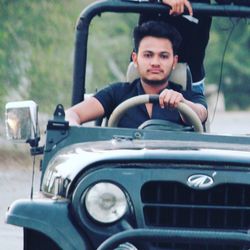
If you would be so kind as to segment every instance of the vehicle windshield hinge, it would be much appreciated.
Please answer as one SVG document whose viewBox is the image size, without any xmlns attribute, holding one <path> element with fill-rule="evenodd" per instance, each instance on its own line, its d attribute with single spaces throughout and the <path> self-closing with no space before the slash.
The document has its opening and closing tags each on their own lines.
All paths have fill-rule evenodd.
<svg viewBox="0 0 250 250">
<path fill-rule="evenodd" d="M 47 126 L 47 132 L 46 130 L 47 136 L 47 141 L 45 149 L 46 152 L 51 151 L 53 147 L 62 141 L 68 136 L 69 128 L 69 122 L 65 120 L 65 115 L 64 108 L 62 104 L 58 104 L 55 110 L 53 120 L 49 120 Z"/>
</svg>

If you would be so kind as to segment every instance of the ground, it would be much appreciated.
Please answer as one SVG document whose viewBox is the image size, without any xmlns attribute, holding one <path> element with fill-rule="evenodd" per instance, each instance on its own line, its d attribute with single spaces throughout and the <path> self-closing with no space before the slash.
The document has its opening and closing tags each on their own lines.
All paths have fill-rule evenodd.
<svg viewBox="0 0 250 250">
<path fill-rule="evenodd" d="M 10 154 L 9 150 L 0 150 L 0 193 L 1 197 L 0 216 L 0 235 L 1 249 L 10 250 L 19 250 L 23 249 L 22 236 L 22 229 L 9 225 L 5 224 L 5 214 L 9 206 L 14 200 L 22 198 L 29 198 L 30 194 L 32 177 L 32 158 L 23 149 L 21 152 L 17 151 L 13 154 L 14 153 Z M 35 189 L 37 192 L 39 185 L 39 178 L 38 161 L 35 168 Z"/>
</svg>

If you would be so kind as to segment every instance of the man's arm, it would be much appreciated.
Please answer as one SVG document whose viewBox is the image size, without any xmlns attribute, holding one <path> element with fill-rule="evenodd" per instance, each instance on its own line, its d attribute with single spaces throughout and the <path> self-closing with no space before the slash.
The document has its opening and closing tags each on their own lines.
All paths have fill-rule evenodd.
<svg viewBox="0 0 250 250">
<path fill-rule="evenodd" d="M 207 110 L 203 105 L 198 103 L 194 103 L 185 99 L 184 100 L 183 102 L 193 109 L 200 119 L 202 123 L 206 121 L 207 119 L 208 114 Z M 185 122 L 185 121 L 182 116 L 183 121 Z"/>
<path fill-rule="evenodd" d="M 103 116 L 104 114 L 104 109 L 100 102 L 94 97 L 91 97 L 78 104 L 77 104 L 70 108 L 66 110 L 66 120 L 70 122 L 68 123 L 72 126 L 78 126 L 83 123 L 86 122 L 97 119 L 98 118 Z"/>
<path fill-rule="evenodd" d="M 206 108 L 201 104 L 199 103 L 195 103 L 184 98 L 182 94 L 176 91 L 170 89 L 166 89 L 162 91 L 159 97 L 159 102 L 161 107 L 164 108 L 177 108 L 177 107 L 180 102 L 184 102 L 186 104 L 197 114 L 201 121 L 201 122 L 205 122 L 207 118 L 208 113 Z M 182 116 L 183 123 L 184 122 L 186 123 Z"/>
</svg>

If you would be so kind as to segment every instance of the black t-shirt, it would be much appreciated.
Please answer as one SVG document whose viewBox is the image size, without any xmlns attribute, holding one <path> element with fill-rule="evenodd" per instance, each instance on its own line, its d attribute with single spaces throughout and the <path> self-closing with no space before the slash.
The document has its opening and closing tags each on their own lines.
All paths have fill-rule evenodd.
<svg viewBox="0 0 250 250">
<path fill-rule="evenodd" d="M 140 24 L 147 21 L 152 20 L 163 21 L 168 23 L 174 26 L 180 33 L 183 39 L 180 48 L 178 52 L 180 62 L 187 62 L 190 68 L 192 75 L 193 82 L 198 82 L 202 80 L 205 76 L 204 66 L 203 63 L 205 55 L 205 50 L 208 43 L 211 24 L 212 19 L 208 16 L 204 15 L 195 15 L 193 16 L 199 20 L 198 24 L 192 22 L 181 16 L 169 16 L 167 12 L 166 15 L 162 14 L 145 13 L 140 16 L 139 22 Z M 210 3 L 210 0 L 192 0 L 189 2 Z"/>
<path fill-rule="evenodd" d="M 114 109 L 121 103 L 126 100 L 132 97 L 140 95 L 145 94 L 139 78 L 132 83 L 118 83 L 112 84 L 106 87 L 98 92 L 94 96 L 102 105 L 105 111 L 105 116 L 109 118 Z M 182 121 L 179 112 L 175 109 L 168 109 L 166 108 L 162 109 L 158 103 L 153 104 L 152 117 L 150 118 L 147 112 L 145 105 L 139 105 L 135 107 L 128 110 L 121 119 L 118 125 L 119 127 L 136 128 L 146 121 L 150 119 L 159 119 L 166 120 L 185 125 Z M 199 103 L 203 105 L 207 108 L 207 105 L 203 94 L 195 93 L 192 91 L 182 91 L 179 86 L 174 84 L 170 82 L 168 88 L 169 88 L 182 93 L 185 98 L 195 103 Z"/>
</svg>

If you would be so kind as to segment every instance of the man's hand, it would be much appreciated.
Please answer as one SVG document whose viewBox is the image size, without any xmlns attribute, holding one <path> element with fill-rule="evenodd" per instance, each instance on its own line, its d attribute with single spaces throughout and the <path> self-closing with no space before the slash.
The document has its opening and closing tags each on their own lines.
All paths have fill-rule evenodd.
<svg viewBox="0 0 250 250">
<path fill-rule="evenodd" d="M 183 102 L 193 109 L 193 111 L 197 114 L 201 121 L 202 122 L 206 121 L 208 113 L 207 112 L 206 108 L 202 105 L 198 103 L 194 103 L 184 98 L 182 94 L 176 91 L 170 89 L 166 89 L 162 91 L 159 96 L 159 103 L 162 108 L 177 108 L 178 104 L 181 102 Z M 182 120 L 186 123 L 187 123 L 184 118 L 184 117 L 181 116 Z"/>
<path fill-rule="evenodd" d="M 184 98 L 182 94 L 176 91 L 169 89 L 164 89 L 159 96 L 159 103 L 162 109 L 163 108 L 177 108 L 177 107 L 179 103 L 184 101 Z"/>
<path fill-rule="evenodd" d="M 188 0 L 162 0 L 163 3 L 170 6 L 171 8 L 171 9 L 169 13 L 171 15 L 179 15 L 183 13 L 186 6 L 187 10 L 188 8 L 189 15 L 193 16 L 193 12 L 191 4 Z"/>
<path fill-rule="evenodd" d="M 80 121 L 79 117 L 74 111 L 70 110 L 66 110 L 65 115 L 65 120 L 69 121 L 69 125 L 72 126 L 80 126 Z"/>
</svg>

